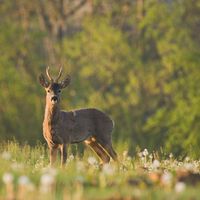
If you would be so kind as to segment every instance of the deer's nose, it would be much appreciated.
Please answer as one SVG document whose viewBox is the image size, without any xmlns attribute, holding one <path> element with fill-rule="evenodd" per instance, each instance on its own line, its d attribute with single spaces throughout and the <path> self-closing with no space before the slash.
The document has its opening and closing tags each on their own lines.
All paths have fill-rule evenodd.
<svg viewBox="0 0 200 200">
<path fill-rule="evenodd" d="M 58 100 L 57 96 L 53 96 L 51 99 L 52 102 L 57 102 Z"/>
</svg>

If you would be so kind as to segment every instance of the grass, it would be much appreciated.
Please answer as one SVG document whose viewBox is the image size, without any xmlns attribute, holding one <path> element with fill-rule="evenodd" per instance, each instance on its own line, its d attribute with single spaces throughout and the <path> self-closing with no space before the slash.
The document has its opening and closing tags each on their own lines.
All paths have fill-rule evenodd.
<svg viewBox="0 0 200 200">
<path fill-rule="evenodd" d="M 112 162 L 101 167 L 98 160 L 95 156 L 94 153 L 87 149 L 83 158 L 76 158 L 72 155 L 68 155 L 68 161 L 66 165 L 63 169 L 59 167 L 53 168 L 49 167 L 48 151 L 44 145 L 39 144 L 34 148 L 27 145 L 21 146 L 16 142 L 9 142 L 0 145 L 0 162 L 1 166 L 0 171 L 0 199 L 36 199 L 41 200 L 46 199 L 50 200 L 57 199 L 75 200 L 114 199 L 153 199 L 175 199 L 199 199 L 200 195 L 200 161 L 189 158 L 188 157 L 183 160 L 178 160 L 171 155 L 158 157 L 153 155 L 146 150 L 140 152 L 133 158 L 128 156 L 126 149 L 118 151 L 120 164 Z"/>
</svg>

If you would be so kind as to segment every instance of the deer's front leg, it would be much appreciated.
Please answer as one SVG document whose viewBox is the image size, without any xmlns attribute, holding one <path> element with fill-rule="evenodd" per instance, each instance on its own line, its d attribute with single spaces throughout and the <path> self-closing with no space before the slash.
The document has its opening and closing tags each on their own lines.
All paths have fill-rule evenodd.
<svg viewBox="0 0 200 200">
<path fill-rule="evenodd" d="M 60 148 L 61 156 L 61 167 L 63 167 L 66 162 L 67 158 L 67 145 L 66 144 L 62 144 Z"/>
<path fill-rule="evenodd" d="M 57 148 L 51 147 L 50 150 L 50 164 L 52 167 L 55 163 L 57 156 Z"/>
</svg>

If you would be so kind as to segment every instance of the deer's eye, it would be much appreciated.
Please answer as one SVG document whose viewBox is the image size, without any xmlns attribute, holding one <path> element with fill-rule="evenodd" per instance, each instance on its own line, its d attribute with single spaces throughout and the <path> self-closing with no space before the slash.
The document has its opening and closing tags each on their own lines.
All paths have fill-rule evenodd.
<svg viewBox="0 0 200 200">
<path fill-rule="evenodd" d="M 50 93 L 50 90 L 47 90 L 48 93 Z"/>
<path fill-rule="evenodd" d="M 60 91 L 62 90 L 58 90 L 58 93 L 62 92 Z"/>
</svg>

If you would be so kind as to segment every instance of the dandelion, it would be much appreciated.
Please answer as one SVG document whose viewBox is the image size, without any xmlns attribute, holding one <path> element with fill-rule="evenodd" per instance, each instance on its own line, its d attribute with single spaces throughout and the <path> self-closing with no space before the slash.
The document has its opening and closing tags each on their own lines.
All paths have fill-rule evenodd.
<svg viewBox="0 0 200 200">
<path fill-rule="evenodd" d="M 153 155 L 151 154 L 150 153 L 149 157 L 152 161 L 153 158 Z"/>
<path fill-rule="evenodd" d="M 45 174 L 41 176 L 41 184 L 44 185 L 49 185 L 53 184 L 54 180 L 54 177 L 50 174 Z"/>
<path fill-rule="evenodd" d="M 91 165 L 96 165 L 97 163 L 97 161 L 95 157 L 90 156 L 89 158 L 88 156 L 88 163 Z"/>
<path fill-rule="evenodd" d="M 145 157 L 149 154 L 147 149 L 144 149 L 143 153 L 142 151 L 143 156 L 145 156 Z"/>
<path fill-rule="evenodd" d="M 41 177 L 40 182 L 41 186 L 40 184 L 40 189 L 42 193 L 45 193 L 50 192 L 55 180 L 53 175 L 49 174 L 43 174 Z"/>
<path fill-rule="evenodd" d="M 8 152 L 4 151 L 1 156 L 3 156 L 1 157 L 5 160 L 10 160 L 11 158 L 11 154 Z"/>
<path fill-rule="evenodd" d="M 103 165 L 103 173 L 106 175 L 113 175 L 115 172 L 115 168 L 109 164 L 107 163 Z"/>
<path fill-rule="evenodd" d="M 14 199 L 15 194 L 14 196 L 13 180 L 14 178 L 12 174 L 10 173 L 5 173 L 2 178 L 3 181 L 6 186 L 6 190 L 7 198 L 5 199 Z"/>
<path fill-rule="evenodd" d="M 139 152 L 138 155 L 141 159 L 143 156 L 143 152 Z"/>
<path fill-rule="evenodd" d="M 165 172 L 161 177 L 161 183 L 164 185 L 169 185 L 171 183 L 172 179 L 172 174 L 168 172 Z"/>
<path fill-rule="evenodd" d="M 74 160 L 74 155 L 72 153 L 68 158 L 68 160 L 69 162 L 73 160 Z"/>
<path fill-rule="evenodd" d="M 194 170 L 194 165 L 191 163 L 185 163 L 184 166 L 185 169 L 190 171 Z"/>
<path fill-rule="evenodd" d="M 28 185 L 30 182 L 29 178 L 26 176 L 21 176 L 20 178 L 19 176 L 18 184 L 21 185 Z"/>
<path fill-rule="evenodd" d="M 124 151 L 123 152 L 123 158 L 125 159 L 127 157 L 128 153 L 128 151 L 126 150 Z"/>
<path fill-rule="evenodd" d="M 169 155 L 170 160 L 171 159 L 173 158 L 173 154 L 171 152 Z"/>
<path fill-rule="evenodd" d="M 152 168 L 155 169 L 159 168 L 160 166 L 160 162 L 158 160 L 154 160 L 152 164 Z"/>
<path fill-rule="evenodd" d="M 187 156 L 185 159 L 186 162 L 189 162 L 190 160 L 189 156 L 188 158 Z"/>
<path fill-rule="evenodd" d="M 2 179 L 5 184 L 9 184 L 13 182 L 13 175 L 10 173 L 5 173 L 2 178 Z"/>
<path fill-rule="evenodd" d="M 183 182 L 177 182 L 175 186 L 175 191 L 178 193 L 180 193 L 184 191 L 186 187 L 185 183 Z"/>
</svg>

